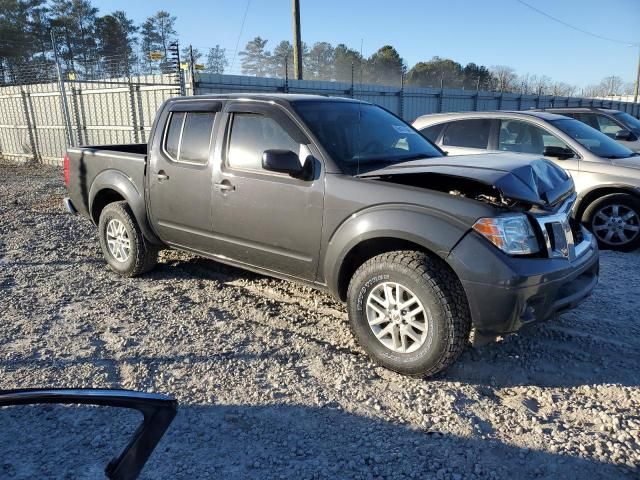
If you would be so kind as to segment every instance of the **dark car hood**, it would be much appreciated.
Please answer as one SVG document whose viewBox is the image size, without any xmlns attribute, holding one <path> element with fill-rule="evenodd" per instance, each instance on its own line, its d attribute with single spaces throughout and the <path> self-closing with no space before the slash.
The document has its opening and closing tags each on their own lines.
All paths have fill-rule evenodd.
<svg viewBox="0 0 640 480">
<path fill-rule="evenodd" d="M 452 156 L 411 161 L 360 174 L 360 178 L 385 177 L 403 175 L 435 174 L 472 180 L 496 188 L 503 197 L 536 205 L 547 206 L 554 204 L 574 191 L 574 183 L 570 176 L 562 169 L 553 163 L 543 158 L 535 156 L 509 153 L 491 153 L 486 154 L 459 156 Z"/>
</svg>

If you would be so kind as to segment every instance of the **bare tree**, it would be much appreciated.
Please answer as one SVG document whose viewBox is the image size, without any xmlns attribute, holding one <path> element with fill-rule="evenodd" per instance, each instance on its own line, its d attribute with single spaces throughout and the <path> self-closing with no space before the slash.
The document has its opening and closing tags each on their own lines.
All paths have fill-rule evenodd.
<svg viewBox="0 0 640 480">
<path fill-rule="evenodd" d="M 545 75 L 535 77 L 532 83 L 532 93 L 536 95 L 543 95 L 548 93 L 548 89 L 551 82 L 551 78 Z"/>
<path fill-rule="evenodd" d="M 491 72 L 495 79 L 495 86 L 496 90 L 503 92 L 508 92 L 515 88 L 516 82 L 518 77 L 514 69 L 508 66 L 504 65 L 496 65 L 491 68 Z"/>
<path fill-rule="evenodd" d="M 620 77 L 616 76 L 610 76 L 604 78 L 601 82 L 601 86 L 603 90 L 603 95 L 616 95 L 620 94 L 622 90 L 624 85 L 624 81 Z"/>
</svg>

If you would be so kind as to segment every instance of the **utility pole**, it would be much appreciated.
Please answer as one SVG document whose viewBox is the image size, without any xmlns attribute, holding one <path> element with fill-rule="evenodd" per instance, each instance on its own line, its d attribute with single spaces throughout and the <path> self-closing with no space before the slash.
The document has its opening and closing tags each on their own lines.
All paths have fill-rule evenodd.
<svg viewBox="0 0 640 480">
<path fill-rule="evenodd" d="M 301 37 L 300 20 L 300 9 L 299 0 L 292 0 L 293 31 L 294 37 L 293 49 L 294 57 L 294 75 L 296 80 L 303 80 L 302 55 Z"/>
<path fill-rule="evenodd" d="M 639 91 L 640 87 L 640 43 L 638 46 L 638 62 L 636 79 L 635 86 L 634 94 L 634 98 L 633 102 L 636 103 L 638 102 Z"/>
</svg>

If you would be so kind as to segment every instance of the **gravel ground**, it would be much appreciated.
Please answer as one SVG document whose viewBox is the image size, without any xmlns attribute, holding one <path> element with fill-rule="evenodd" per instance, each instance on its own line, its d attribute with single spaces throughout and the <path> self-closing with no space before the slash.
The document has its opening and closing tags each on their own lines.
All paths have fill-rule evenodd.
<svg viewBox="0 0 640 480">
<path fill-rule="evenodd" d="M 405 378 L 373 365 L 350 337 L 344 307 L 329 296 L 295 284 L 251 274 L 178 252 L 163 252 L 157 270 L 139 279 L 123 279 L 110 272 L 103 262 L 94 227 L 87 220 L 64 213 L 60 201 L 64 191 L 58 169 L 0 164 L 0 388 L 37 387 L 115 387 L 173 394 L 180 402 L 179 414 L 141 475 L 149 479 L 248 478 L 432 478 L 436 479 L 587 478 L 640 478 L 640 338 L 638 289 L 640 254 L 602 253 L 602 280 L 594 296 L 572 313 L 477 349 L 468 349 L 453 368 L 431 380 Z M 90 407 L 32 406 L 0 409 L 0 478 L 101 478 L 104 465 L 122 446 L 135 421 L 130 413 Z"/>
</svg>

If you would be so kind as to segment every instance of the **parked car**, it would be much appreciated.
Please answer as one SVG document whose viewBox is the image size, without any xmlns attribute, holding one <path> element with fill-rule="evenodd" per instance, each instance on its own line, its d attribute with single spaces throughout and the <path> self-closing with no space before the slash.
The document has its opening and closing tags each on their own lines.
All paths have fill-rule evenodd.
<svg viewBox="0 0 640 480">
<path fill-rule="evenodd" d="M 246 94 L 178 98 L 167 101 L 157 115 L 148 145 L 119 145 L 70 148 L 65 158 L 65 176 L 69 197 L 65 199 L 68 209 L 90 218 L 96 224 L 103 253 L 110 268 L 121 275 L 135 276 L 154 268 L 159 248 L 180 249 L 268 275 L 299 281 L 328 290 L 347 304 L 352 332 L 368 354 L 380 365 L 409 375 L 431 375 L 449 366 L 465 348 L 472 325 L 480 332 L 506 333 L 574 307 L 591 293 L 598 280 L 598 248 L 593 236 L 569 217 L 576 198 L 572 178 L 550 161 L 505 153 L 485 155 L 480 169 L 469 157 L 447 158 L 412 127 L 379 106 L 353 100 L 301 95 Z"/>
<path fill-rule="evenodd" d="M 543 155 L 571 173 L 574 179 L 578 196 L 573 213 L 596 236 L 601 247 L 624 251 L 635 250 L 640 244 L 640 156 L 598 131 L 574 119 L 546 112 L 526 111 L 498 111 L 494 112 L 474 112 L 428 115 L 418 118 L 413 125 L 438 146 L 453 154 L 486 154 L 487 150 L 516 152 Z M 481 166 L 484 157 L 478 157 L 475 164 Z"/>
<path fill-rule="evenodd" d="M 628 113 L 613 109 L 595 108 L 551 108 L 543 110 L 548 112 L 571 117 L 584 123 L 600 131 L 633 151 L 640 152 L 640 121 Z"/>
</svg>

